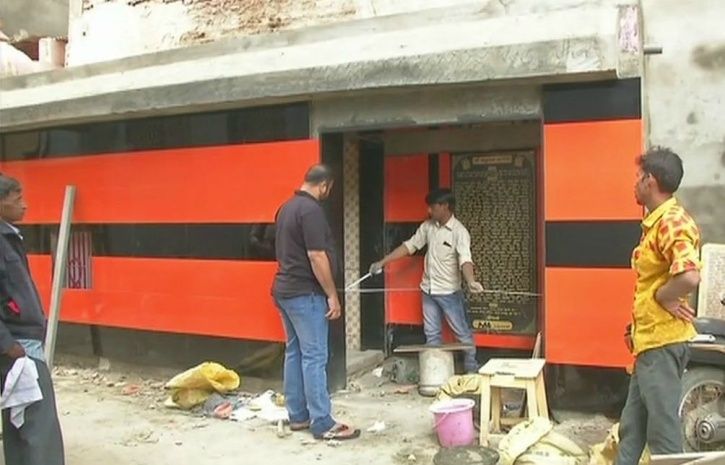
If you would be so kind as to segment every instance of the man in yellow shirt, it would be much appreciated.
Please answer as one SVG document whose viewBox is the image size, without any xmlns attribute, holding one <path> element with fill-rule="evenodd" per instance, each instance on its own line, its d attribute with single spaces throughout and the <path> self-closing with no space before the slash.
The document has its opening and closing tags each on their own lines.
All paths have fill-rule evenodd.
<svg viewBox="0 0 725 465">
<path fill-rule="evenodd" d="M 616 465 L 637 465 L 644 449 L 647 444 L 653 454 L 682 453 L 682 439 L 678 412 L 681 393 L 681 379 L 689 358 L 687 342 L 697 334 L 693 325 L 694 312 L 687 303 L 687 297 L 698 286 L 700 265 L 699 258 L 700 236 L 697 225 L 673 196 L 680 184 L 683 174 L 682 161 L 678 155 L 666 148 L 654 147 L 638 159 L 639 168 L 635 188 L 635 196 L 638 203 L 646 208 L 648 213 L 642 223 L 642 237 L 632 256 L 632 265 L 637 275 L 632 322 L 625 335 L 625 341 L 635 357 L 634 371 L 631 378 L 628 397 L 622 415 L 619 432 L 620 442 Z"/>
</svg>

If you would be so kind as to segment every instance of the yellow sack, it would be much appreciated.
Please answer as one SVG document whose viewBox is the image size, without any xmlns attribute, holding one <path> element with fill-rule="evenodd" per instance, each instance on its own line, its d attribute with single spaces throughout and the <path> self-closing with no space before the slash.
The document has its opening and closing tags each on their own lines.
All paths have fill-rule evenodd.
<svg viewBox="0 0 725 465">
<path fill-rule="evenodd" d="M 480 396 L 481 392 L 482 377 L 476 374 L 470 374 L 468 375 L 456 375 L 451 377 L 439 390 L 436 400 L 446 400 L 461 396 L 466 394 L 471 395 Z"/>
<path fill-rule="evenodd" d="M 173 408 L 179 408 L 185 410 L 190 409 L 205 402 L 213 394 L 209 391 L 196 389 L 179 389 L 172 392 L 172 393 L 167 399 L 164 404 L 166 407 Z"/>
<path fill-rule="evenodd" d="M 619 437 L 618 436 L 619 423 L 616 423 L 610 430 L 604 442 L 591 447 L 589 465 L 614 465 L 614 461 L 618 450 Z M 649 465 L 650 461 L 650 453 L 647 446 L 639 463 L 641 465 Z"/>
<path fill-rule="evenodd" d="M 173 391 L 170 397 L 165 404 L 170 406 L 189 409 L 204 402 L 213 392 L 226 393 L 237 389 L 240 384 L 240 379 L 237 373 L 224 367 L 220 364 L 212 362 L 205 362 L 173 377 L 164 387 Z"/>
</svg>

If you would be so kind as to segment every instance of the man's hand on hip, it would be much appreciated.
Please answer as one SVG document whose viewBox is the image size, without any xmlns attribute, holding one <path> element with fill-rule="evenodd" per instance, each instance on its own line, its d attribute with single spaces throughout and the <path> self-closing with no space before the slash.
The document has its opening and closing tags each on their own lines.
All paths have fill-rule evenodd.
<svg viewBox="0 0 725 465">
<path fill-rule="evenodd" d="M 11 347 L 5 354 L 12 359 L 16 359 L 21 358 L 26 356 L 26 353 L 23 347 L 23 346 L 16 342 Z"/>
<path fill-rule="evenodd" d="M 328 307 L 328 311 L 326 314 L 326 318 L 333 320 L 340 318 L 342 310 L 341 305 L 337 296 L 334 296 L 327 299 Z"/>
<path fill-rule="evenodd" d="M 624 336 L 624 341 L 627 348 L 630 353 L 634 353 L 634 347 L 632 333 L 632 325 L 630 324 L 631 325 L 627 325 Z"/>
<path fill-rule="evenodd" d="M 662 307 L 674 316 L 680 319 L 691 323 L 695 317 L 695 311 L 685 302 L 683 302 L 678 299 L 660 299 L 660 294 L 659 290 L 655 294 L 655 299 L 658 303 Z"/>
</svg>

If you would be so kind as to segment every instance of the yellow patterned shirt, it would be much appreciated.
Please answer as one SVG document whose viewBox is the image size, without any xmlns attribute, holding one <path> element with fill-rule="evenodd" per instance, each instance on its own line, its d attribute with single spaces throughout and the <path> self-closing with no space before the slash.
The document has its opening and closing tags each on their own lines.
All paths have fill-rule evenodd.
<svg viewBox="0 0 725 465">
<path fill-rule="evenodd" d="M 655 292 L 673 276 L 689 270 L 699 270 L 701 266 L 699 258 L 700 234 L 696 223 L 675 199 L 671 198 L 647 215 L 642 224 L 643 233 L 639 244 L 633 252 L 632 265 L 637 275 L 634 303 L 632 335 L 635 355 L 650 349 L 689 340 L 697 334 L 693 325 L 673 316 L 655 301 Z"/>
</svg>

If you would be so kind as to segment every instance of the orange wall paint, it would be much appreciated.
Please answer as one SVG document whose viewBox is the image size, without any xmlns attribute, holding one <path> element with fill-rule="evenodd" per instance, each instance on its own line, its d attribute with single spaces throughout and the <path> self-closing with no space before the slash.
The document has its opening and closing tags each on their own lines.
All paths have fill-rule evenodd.
<svg viewBox="0 0 725 465">
<path fill-rule="evenodd" d="M 18 178 L 23 184 L 29 208 L 25 223 L 59 223 L 65 186 L 71 183 L 77 187 L 74 221 L 78 223 L 184 223 L 271 222 L 278 207 L 299 186 L 308 167 L 319 160 L 320 146 L 317 140 L 296 141 L 151 151 L 0 163 L 0 170 Z"/>
<path fill-rule="evenodd" d="M 93 273 L 93 288 L 89 290 L 65 290 L 62 303 L 61 321 L 137 329 L 262 340 L 283 341 L 284 335 L 281 321 L 270 294 L 270 288 L 276 268 L 276 262 L 262 262 L 94 257 L 92 261 Z M 51 272 L 51 256 L 29 256 L 34 277 L 47 309 L 50 294 Z"/>
</svg>

